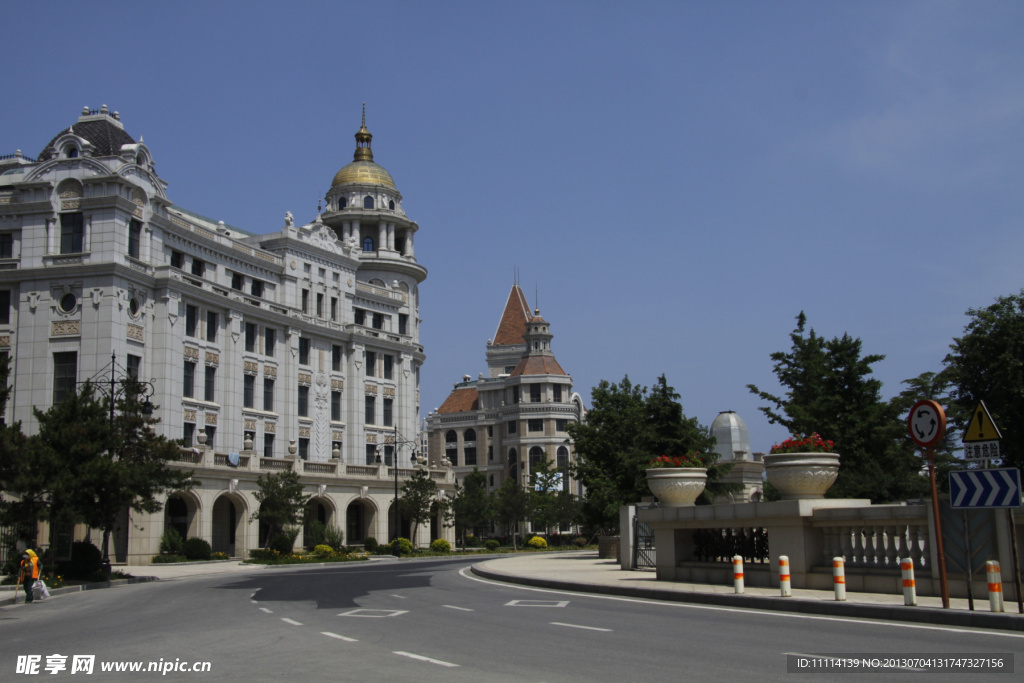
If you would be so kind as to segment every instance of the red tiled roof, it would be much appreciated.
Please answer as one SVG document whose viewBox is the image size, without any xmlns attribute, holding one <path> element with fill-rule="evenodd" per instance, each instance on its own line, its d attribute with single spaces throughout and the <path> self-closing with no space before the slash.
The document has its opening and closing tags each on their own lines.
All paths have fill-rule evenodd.
<svg viewBox="0 0 1024 683">
<path fill-rule="evenodd" d="M 444 402 L 438 410 L 438 413 L 454 413 L 475 410 L 479 409 L 479 401 L 478 390 L 474 387 L 454 390 Z"/>
<path fill-rule="evenodd" d="M 531 317 L 528 303 L 519 285 L 514 284 L 510 293 L 493 341 L 497 345 L 512 345 L 525 343 L 526 323 Z"/>
<path fill-rule="evenodd" d="M 510 376 L 534 375 L 567 375 L 553 356 L 529 356 L 522 359 L 516 367 L 510 374 Z"/>
</svg>

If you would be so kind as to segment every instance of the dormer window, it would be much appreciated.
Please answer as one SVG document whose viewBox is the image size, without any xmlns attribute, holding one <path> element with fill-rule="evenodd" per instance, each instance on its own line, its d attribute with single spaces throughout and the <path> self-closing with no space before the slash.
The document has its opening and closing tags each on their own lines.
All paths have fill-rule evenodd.
<svg viewBox="0 0 1024 683">
<path fill-rule="evenodd" d="M 68 158 L 76 158 L 80 155 L 77 147 L 69 144 L 65 149 L 65 156 Z"/>
<path fill-rule="evenodd" d="M 363 204 L 363 209 L 374 209 L 375 204 L 373 196 L 368 195 L 364 197 Z"/>
</svg>

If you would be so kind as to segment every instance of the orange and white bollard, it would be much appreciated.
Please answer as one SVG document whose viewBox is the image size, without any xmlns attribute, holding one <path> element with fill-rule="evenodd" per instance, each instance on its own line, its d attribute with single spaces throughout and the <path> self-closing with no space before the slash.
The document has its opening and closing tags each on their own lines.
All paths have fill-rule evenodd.
<svg viewBox="0 0 1024 683">
<path fill-rule="evenodd" d="M 744 577 L 743 558 L 739 555 L 735 555 L 733 558 L 733 569 L 735 593 L 740 594 L 744 593 Z"/>
<path fill-rule="evenodd" d="M 781 597 L 791 597 L 791 580 L 789 559 L 788 556 L 783 555 L 779 557 L 779 573 Z"/>
<path fill-rule="evenodd" d="M 917 606 L 916 588 L 913 561 L 912 557 L 901 560 L 902 582 L 905 602 L 905 606 Z"/>
<path fill-rule="evenodd" d="M 998 561 L 986 561 L 986 569 L 990 606 L 991 612 L 1004 612 L 1004 606 L 1000 565 Z"/>
<path fill-rule="evenodd" d="M 845 561 L 843 557 L 833 557 L 833 571 L 835 598 L 836 601 L 846 601 L 845 565 Z"/>
</svg>

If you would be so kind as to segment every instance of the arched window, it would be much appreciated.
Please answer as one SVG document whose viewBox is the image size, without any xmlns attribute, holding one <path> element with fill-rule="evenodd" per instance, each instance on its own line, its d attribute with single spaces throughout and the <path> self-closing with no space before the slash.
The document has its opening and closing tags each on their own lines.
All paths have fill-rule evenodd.
<svg viewBox="0 0 1024 683">
<path fill-rule="evenodd" d="M 471 428 L 464 431 L 463 438 L 465 442 L 475 442 L 477 439 L 475 430 Z"/>
<path fill-rule="evenodd" d="M 339 209 L 343 209 L 347 207 L 347 198 L 345 197 L 340 197 L 338 203 L 338 207 Z"/>
<path fill-rule="evenodd" d="M 544 461 L 544 451 L 540 446 L 535 446 L 530 449 L 529 454 L 530 468 L 531 472 L 535 471 L 539 464 Z"/>
<path fill-rule="evenodd" d="M 388 209 L 393 211 L 395 208 L 395 204 L 394 200 L 390 200 L 388 206 L 390 208 Z"/>
<path fill-rule="evenodd" d="M 363 205 L 363 209 L 374 209 L 374 199 L 371 195 L 364 196 Z"/>
<path fill-rule="evenodd" d="M 362 250 L 365 252 L 374 252 L 374 242 L 371 237 L 367 237 L 363 239 L 362 246 Z"/>
<path fill-rule="evenodd" d="M 76 146 L 69 144 L 65 149 L 65 153 L 67 158 L 76 158 L 79 156 L 79 152 Z"/>
<path fill-rule="evenodd" d="M 457 434 L 454 430 L 450 430 L 446 432 L 445 439 L 446 443 L 457 443 Z"/>
<path fill-rule="evenodd" d="M 568 449 L 564 446 L 560 446 L 557 451 L 557 470 L 562 474 L 561 482 L 563 490 L 568 490 L 569 484 L 568 466 L 569 458 L 569 454 Z"/>
</svg>

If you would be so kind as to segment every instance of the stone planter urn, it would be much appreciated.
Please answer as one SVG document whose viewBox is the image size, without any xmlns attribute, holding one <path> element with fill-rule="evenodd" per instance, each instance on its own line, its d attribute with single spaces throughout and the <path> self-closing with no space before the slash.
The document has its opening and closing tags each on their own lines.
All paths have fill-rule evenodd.
<svg viewBox="0 0 1024 683">
<path fill-rule="evenodd" d="M 840 456 L 835 453 L 782 453 L 763 456 L 767 480 L 779 491 L 783 500 L 822 499 L 825 493 L 834 483 L 838 475 Z"/>
<path fill-rule="evenodd" d="M 684 467 L 680 468 L 664 467 L 645 470 L 648 485 L 663 507 L 685 507 L 692 506 L 705 488 L 707 479 L 707 468 L 694 468 Z"/>
</svg>

